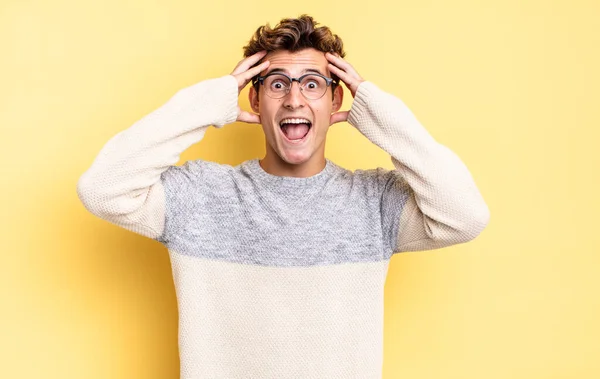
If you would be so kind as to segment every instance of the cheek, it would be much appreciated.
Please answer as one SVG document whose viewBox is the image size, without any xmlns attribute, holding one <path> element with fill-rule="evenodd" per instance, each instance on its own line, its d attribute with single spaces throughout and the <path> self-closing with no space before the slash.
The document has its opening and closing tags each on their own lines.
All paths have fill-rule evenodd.
<svg viewBox="0 0 600 379">
<path fill-rule="evenodd" d="M 270 118 L 274 117 L 276 113 L 280 106 L 281 100 L 269 99 L 268 100 L 259 102 L 259 107 L 260 114 L 266 116 L 264 117 Z"/>
<path fill-rule="evenodd" d="M 317 107 L 314 109 L 315 115 L 321 122 L 327 125 L 329 125 L 330 116 L 332 111 L 333 107 L 331 102 L 326 102 Z"/>
<path fill-rule="evenodd" d="M 275 120 L 280 104 L 279 100 L 270 99 L 266 101 L 261 101 L 259 104 L 259 112 L 261 120 L 262 127 L 264 134 L 270 139 L 274 139 L 277 133 L 277 130 L 274 126 Z"/>
</svg>

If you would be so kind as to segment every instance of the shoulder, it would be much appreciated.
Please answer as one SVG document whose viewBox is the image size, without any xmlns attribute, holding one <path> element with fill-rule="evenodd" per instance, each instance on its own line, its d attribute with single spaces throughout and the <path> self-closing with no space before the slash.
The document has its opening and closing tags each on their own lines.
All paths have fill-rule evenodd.
<svg viewBox="0 0 600 379">
<path fill-rule="evenodd" d="M 355 181 L 371 187 L 378 191 L 382 191 L 391 181 L 400 180 L 401 178 L 396 170 L 392 170 L 381 167 L 369 169 L 358 169 L 353 172 L 352 173 Z"/>
<path fill-rule="evenodd" d="M 180 166 L 171 166 L 161 174 L 161 179 L 166 185 L 177 186 L 193 185 L 196 186 L 200 183 L 217 182 L 220 180 L 226 180 L 234 174 L 234 166 L 203 160 L 192 160 L 186 162 Z M 210 177 L 210 181 L 205 180 Z"/>
<path fill-rule="evenodd" d="M 373 199 L 380 198 L 382 194 L 394 179 L 397 175 L 394 171 L 380 167 L 367 169 L 358 169 L 352 170 L 336 165 L 332 178 L 329 182 L 328 189 L 333 192 L 337 193 L 342 192 Z"/>
</svg>

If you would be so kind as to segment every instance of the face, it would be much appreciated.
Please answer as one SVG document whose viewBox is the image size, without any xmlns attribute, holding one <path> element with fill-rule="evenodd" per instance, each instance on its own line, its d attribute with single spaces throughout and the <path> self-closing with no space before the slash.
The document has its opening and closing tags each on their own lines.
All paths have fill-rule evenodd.
<svg viewBox="0 0 600 379">
<path fill-rule="evenodd" d="M 333 112 L 337 112 L 341 107 L 343 92 L 341 85 L 337 87 L 332 96 L 331 86 L 327 87 L 327 91 L 321 98 L 314 100 L 307 99 L 302 95 L 298 82 L 293 82 L 289 93 L 281 99 L 273 99 L 265 94 L 264 85 L 260 85 L 258 94 L 252 86 L 249 93 L 250 103 L 254 112 L 259 114 L 265 135 L 267 152 L 265 158 L 270 164 L 279 166 L 294 165 L 308 166 L 321 164 L 324 160 L 324 155 L 326 135 L 330 125 L 330 117 Z M 281 50 L 269 53 L 264 59 L 270 61 L 269 67 L 261 73 L 261 77 L 275 70 L 279 70 L 291 77 L 299 77 L 309 72 L 317 72 L 330 78 L 331 74 L 327 68 L 328 62 L 323 52 L 311 48 L 292 53 L 286 50 Z M 288 123 L 295 123 L 304 120 L 309 122 L 308 133 L 303 137 L 306 129 L 302 126 L 284 125 Z"/>
</svg>

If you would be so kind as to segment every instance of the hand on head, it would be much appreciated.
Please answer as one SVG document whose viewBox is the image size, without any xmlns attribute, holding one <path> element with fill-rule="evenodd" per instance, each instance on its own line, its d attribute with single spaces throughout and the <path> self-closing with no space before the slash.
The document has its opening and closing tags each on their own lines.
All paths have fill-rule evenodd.
<svg viewBox="0 0 600 379">
<path fill-rule="evenodd" d="M 266 51 L 261 51 L 240 61 L 231 73 L 231 75 L 235 77 L 238 83 L 238 95 L 242 90 L 251 80 L 255 76 L 259 74 L 269 66 L 270 62 L 266 61 L 254 67 L 251 67 L 266 55 Z M 261 122 L 260 115 L 242 110 L 238 104 L 238 112 L 237 121 L 260 124 Z"/>
<path fill-rule="evenodd" d="M 337 75 L 350 91 L 353 97 L 354 98 L 359 85 L 365 81 L 349 63 L 340 57 L 330 53 L 326 53 L 325 56 L 329 62 L 328 67 L 331 73 Z M 330 123 L 333 124 L 338 122 L 347 121 L 349 111 L 340 111 L 342 112 L 337 112 L 331 115 Z"/>
</svg>

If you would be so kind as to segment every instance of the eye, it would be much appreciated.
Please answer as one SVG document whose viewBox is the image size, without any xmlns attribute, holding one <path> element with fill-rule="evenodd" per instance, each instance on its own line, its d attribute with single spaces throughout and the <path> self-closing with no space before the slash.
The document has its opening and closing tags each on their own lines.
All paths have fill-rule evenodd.
<svg viewBox="0 0 600 379">
<path fill-rule="evenodd" d="M 271 84 L 271 88 L 275 90 L 281 90 L 286 88 L 286 85 L 282 80 L 278 79 L 276 80 L 274 80 Z"/>
<path fill-rule="evenodd" d="M 309 75 L 311 76 L 306 76 L 302 81 L 302 87 L 303 89 L 311 92 L 316 92 L 314 93 L 321 91 L 326 85 L 325 81 L 320 77 L 315 75 Z"/>
</svg>

